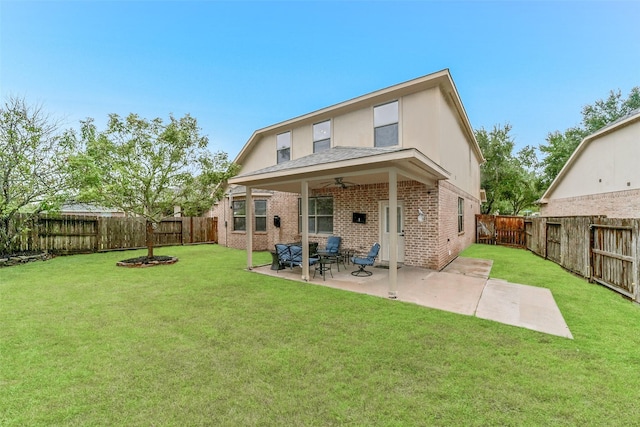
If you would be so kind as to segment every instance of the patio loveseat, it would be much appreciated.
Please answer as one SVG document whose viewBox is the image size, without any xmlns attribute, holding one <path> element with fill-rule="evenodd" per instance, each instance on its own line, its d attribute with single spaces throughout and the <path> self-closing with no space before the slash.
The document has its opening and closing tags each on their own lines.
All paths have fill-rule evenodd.
<svg viewBox="0 0 640 427">
<path fill-rule="evenodd" d="M 295 244 L 275 244 L 275 256 L 277 256 L 278 270 L 288 267 L 292 270 L 294 266 L 301 267 L 302 265 L 302 246 L 294 243 Z M 309 265 L 311 266 L 316 264 L 320 260 L 317 256 L 317 243 L 309 243 Z"/>
</svg>

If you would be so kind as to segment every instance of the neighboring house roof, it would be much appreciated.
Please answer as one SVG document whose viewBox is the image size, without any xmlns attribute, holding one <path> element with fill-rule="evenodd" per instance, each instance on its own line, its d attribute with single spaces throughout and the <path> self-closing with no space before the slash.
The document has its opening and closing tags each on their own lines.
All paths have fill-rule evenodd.
<svg viewBox="0 0 640 427">
<path fill-rule="evenodd" d="M 390 96 L 399 97 L 430 88 L 438 86 L 443 88 L 458 115 L 459 122 L 471 144 L 481 164 L 485 161 L 465 110 L 448 69 L 440 71 L 383 89 L 346 101 L 288 120 L 263 128 L 255 131 L 233 162 L 237 164 L 243 164 L 244 159 L 260 139 L 262 135 L 280 130 L 288 129 L 294 125 L 300 125 L 306 123 L 313 123 L 362 108 L 364 106 L 380 101 L 387 100 Z"/>
<path fill-rule="evenodd" d="M 593 141 L 598 138 L 616 131 L 621 128 L 627 126 L 640 120 L 640 108 L 634 110 L 627 115 L 607 125 L 583 139 L 574 151 L 561 170 L 540 199 L 539 203 L 546 204 L 556 188 L 560 184 L 580 155 L 589 145 Z"/>
<path fill-rule="evenodd" d="M 88 213 L 86 212 L 95 213 L 122 213 L 122 211 L 118 209 L 114 208 L 109 208 L 88 203 L 83 203 L 69 202 L 71 203 L 66 203 L 61 206 L 60 211 L 64 213 Z"/>
</svg>

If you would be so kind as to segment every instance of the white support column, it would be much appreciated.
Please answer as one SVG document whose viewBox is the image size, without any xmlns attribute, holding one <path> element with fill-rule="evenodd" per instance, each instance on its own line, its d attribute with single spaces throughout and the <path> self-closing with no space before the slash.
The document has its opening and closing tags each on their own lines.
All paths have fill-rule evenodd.
<svg viewBox="0 0 640 427">
<path fill-rule="evenodd" d="M 397 229 L 398 219 L 397 211 L 398 207 L 397 192 L 397 171 L 393 167 L 389 172 L 389 217 L 388 221 L 389 231 L 389 286 L 388 297 L 393 299 L 397 298 L 397 275 L 398 233 Z"/>
<path fill-rule="evenodd" d="M 245 211 L 245 228 L 246 232 L 247 252 L 247 269 L 252 270 L 253 264 L 252 260 L 253 240 L 253 210 L 252 191 L 252 187 L 246 186 Z"/>
<path fill-rule="evenodd" d="M 301 183 L 301 212 L 302 222 L 301 226 L 302 230 L 302 280 L 308 281 L 310 276 L 309 273 L 309 220 L 308 222 L 309 214 L 308 206 L 309 202 L 309 187 L 307 181 L 303 180 Z"/>
</svg>

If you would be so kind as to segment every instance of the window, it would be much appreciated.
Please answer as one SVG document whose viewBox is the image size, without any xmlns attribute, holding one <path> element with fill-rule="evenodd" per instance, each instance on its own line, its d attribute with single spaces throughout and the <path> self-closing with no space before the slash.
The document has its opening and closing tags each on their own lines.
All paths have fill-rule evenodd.
<svg viewBox="0 0 640 427">
<path fill-rule="evenodd" d="M 277 164 L 290 160 L 291 152 L 290 154 L 291 146 L 291 132 L 285 132 L 276 136 L 277 152 Z"/>
<path fill-rule="evenodd" d="M 234 199 L 233 204 L 233 231 L 246 231 L 246 204 L 244 200 L 240 200 L 236 201 Z"/>
<path fill-rule="evenodd" d="M 330 149 L 331 143 L 331 122 L 332 121 L 329 120 L 319 123 L 313 125 L 313 152 L 315 153 L 323 151 Z"/>
<path fill-rule="evenodd" d="M 233 201 L 233 231 L 246 231 L 246 205 L 245 200 Z M 254 200 L 255 224 L 254 231 L 266 231 L 266 200 Z"/>
<path fill-rule="evenodd" d="M 464 232 L 464 199 L 462 198 L 458 198 L 458 233 L 460 233 Z"/>
<path fill-rule="evenodd" d="M 314 197 L 308 199 L 309 205 L 309 233 L 333 234 L 333 197 Z M 299 232 L 301 232 L 302 216 L 302 208 L 301 210 L 302 199 L 299 199 Z"/>
<path fill-rule="evenodd" d="M 374 107 L 374 147 L 384 147 L 397 145 L 399 144 L 398 135 L 398 101 L 393 101 L 393 102 Z"/>
<path fill-rule="evenodd" d="M 266 218 L 267 210 L 267 205 L 266 200 L 254 200 L 255 210 L 255 231 L 260 232 L 266 232 L 266 226 L 267 216 Z"/>
</svg>

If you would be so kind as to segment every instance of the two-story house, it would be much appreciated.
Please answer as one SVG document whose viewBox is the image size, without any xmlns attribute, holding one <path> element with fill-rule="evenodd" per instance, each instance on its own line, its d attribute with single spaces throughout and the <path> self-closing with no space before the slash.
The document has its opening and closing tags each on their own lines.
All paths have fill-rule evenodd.
<svg viewBox="0 0 640 427">
<path fill-rule="evenodd" d="M 342 236 L 342 247 L 367 252 L 375 241 L 381 244 L 380 259 L 389 264 L 390 281 L 394 280 L 398 263 L 440 270 L 475 240 L 475 216 L 480 210 L 480 165 L 484 159 L 449 71 L 443 70 L 438 72 L 368 94 L 258 130 L 251 137 L 234 161 L 242 166 L 239 174 L 230 180 L 228 196 L 212 212 L 226 227 L 220 231 L 220 244 L 257 250 L 272 249 L 275 243 L 299 241 L 306 250 L 308 241 L 318 241 L 321 247 L 330 235 Z M 308 268 L 303 268 L 303 278 L 309 278 Z M 248 266 L 252 264 L 251 251 L 248 251 Z"/>
</svg>

